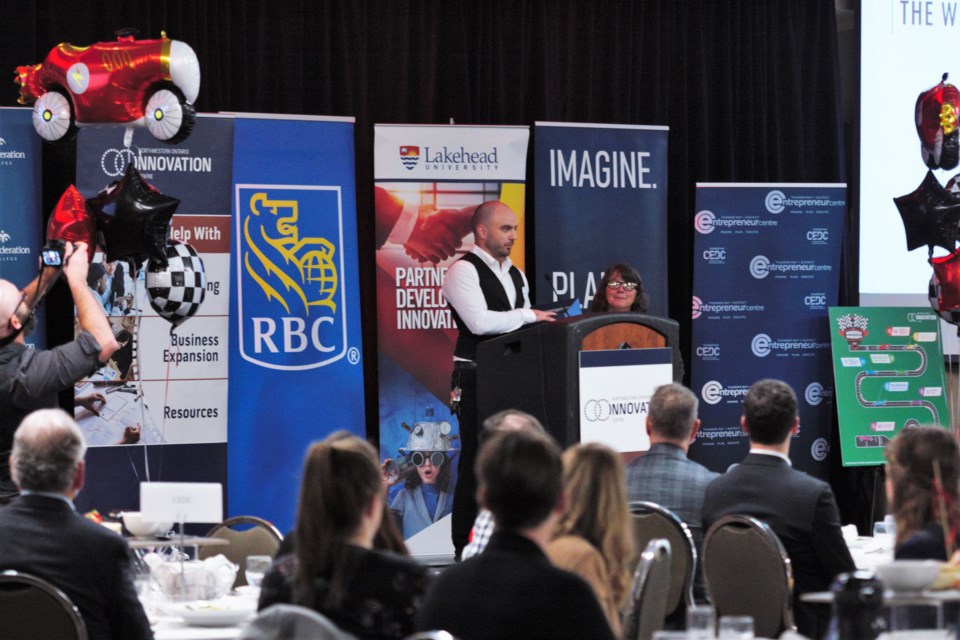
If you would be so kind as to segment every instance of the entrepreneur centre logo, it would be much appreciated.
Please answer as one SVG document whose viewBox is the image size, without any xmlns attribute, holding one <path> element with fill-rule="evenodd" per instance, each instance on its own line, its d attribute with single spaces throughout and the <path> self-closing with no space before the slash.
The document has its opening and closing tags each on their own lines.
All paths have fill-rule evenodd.
<svg viewBox="0 0 960 640">
<path fill-rule="evenodd" d="M 348 350 L 344 292 L 341 280 L 343 271 L 342 209 L 339 186 L 238 185 L 236 189 L 237 215 L 238 289 L 240 353 L 245 360 L 267 368 L 283 370 L 311 369 L 339 361 Z"/>
</svg>

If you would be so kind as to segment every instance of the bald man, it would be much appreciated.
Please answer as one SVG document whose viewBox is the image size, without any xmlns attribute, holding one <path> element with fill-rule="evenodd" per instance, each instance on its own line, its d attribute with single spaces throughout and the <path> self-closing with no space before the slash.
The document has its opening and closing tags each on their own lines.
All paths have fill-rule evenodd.
<svg viewBox="0 0 960 640">
<path fill-rule="evenodd" d="M 62 275 L 66 279 L 76 308 L 80 331 L 75 340 L 46 351 L 31 349 L 25 344 L 25 336 L 33 329 L 35 306 L 38 300 L 60 275 L 58 268 L 45 267 L 41 275 L 21 290 L 9 281 L 0 279 L 0 505 L 6 504 L 19 493 L 11 479 L 8 461 L 14 432 L 22 419 L 34 409 L 58 407 L 57 394 L 97 370 L 101 363 L 105 363 L 119 346 L 102 308 L 87 285 L 88 264 L 86 258 L 86 243 L 66 244 Z"/>
<path fill-rule="evenodd" d="M 513 331 L 529 323 L 554 320 L 554 313 L 531 309 L 528 283 L 524 274 L 513 265 L 509 257 L 517 236 L 518 223 L 515 213 L 501 201 L 488 201 L 477 207 L 472 219 L 475 242 L 473 249 L 451 265 L 447 272 L 442 289 L 459 331 L 454 354 L 454 369 L 452 381 L 453 397 L 460 399 L 456 406 L 460 431 L 461 450 L 454 499 L 452 523 L 452 537 L 457 559 L 466 544 L 477 512 L 475 497 L 476 484 L 473 469 L 478 445 L 476 388 L 477 383 L 476 360 L 478 345 L 487 339 Z"/>
</svg>

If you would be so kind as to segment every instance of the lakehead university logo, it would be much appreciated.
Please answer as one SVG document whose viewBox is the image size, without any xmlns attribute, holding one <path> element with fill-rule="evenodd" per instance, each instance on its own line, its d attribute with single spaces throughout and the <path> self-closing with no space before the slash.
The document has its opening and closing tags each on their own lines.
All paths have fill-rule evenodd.
<svg viewBox="0 0 960 640">
<path fill-rule="evenodd" d="M 406 145 L 399 148 L 399 152 L 402 163 L 407 170 L 413 170 L 418 164 L 420 157 L 420 150 L 419 146 Z"/>
<path fill-rule="evenodd" d="M 271 369 L 298 370 L 320 367 L 338 360 L 346 353 L 346 323 L 341 275 L 343 271 L 340 194 L 339 187 L 237 185 L 238 256 L 240 351 L 245 360 Z"/>
</svg>

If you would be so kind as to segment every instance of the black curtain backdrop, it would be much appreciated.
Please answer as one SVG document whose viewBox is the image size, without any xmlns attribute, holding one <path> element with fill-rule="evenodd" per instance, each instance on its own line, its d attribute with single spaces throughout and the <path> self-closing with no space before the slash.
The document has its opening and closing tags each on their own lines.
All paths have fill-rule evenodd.
<svg viewBox="0 0 960 640">
<path fill-rule="evenodd" d="M 537 120 L 660 125 L 669 125 L 669 215 L 670 315 L 681 323 L 681 336 L 690 336 L 694 191 L 696 182 L 842 182 L 846 180 L 834 0 L 282 0 L 174 0 L 137 3 L 115 0 L 22 0 L 4 3 L 0 31 L 0 70 L 40 62 L 55 44 L 66 41 L 81 45 L 112 39 L 114 29 L 136 26 L 144 39 L 158 37 L 161 30 L 192 45 L 200 58 L 202 78 L 197 110 L 352 116 L 356 118 L 356 169 L 368 433 L 375 436 L 377 427 L 376 329 L 372 161 L 373 123 L 439 123 L 531 125 Z M 69 147 L 48 148 L 44 161 L 44 216 L 73 177 L 74 157 Z M 50 302 L 52 340 L 69 334 L 54 297 Z M 17 89 L 12 83 L 0 92 L 0 106 L 16 105 Z M 851 271 L 845 269 L 844 303 L 856 303 Z M 851 264 L 855 240 L 846 240 L 844 264 Z M 689 343 L 682 350 L 689 363 Z"/>
</svg>

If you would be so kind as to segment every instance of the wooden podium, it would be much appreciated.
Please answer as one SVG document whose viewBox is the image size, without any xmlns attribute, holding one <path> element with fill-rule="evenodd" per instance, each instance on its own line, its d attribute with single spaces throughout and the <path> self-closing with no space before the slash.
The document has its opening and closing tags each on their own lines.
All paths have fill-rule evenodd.
<svg viewBox="0 0 960 640">
<path fill-rule="evenodd" d="M 508 334 L 487 340 L 478 346 L 478 415 L 481 420 L 498 411 L 509 408 L 520 409 L 537 417 L 563 448 L 580 441 L 579 390 L 579 352 L 614 349 L 640 349 L 666 347 L 672 348 L 673 378 L 678 382 L 682 380 L 684 369 L 679 349 L 679 325 L 673 320 L 636 313 L 600 313 L 567 318 L 553 323 L 537 323 Z"/>
</svg>

